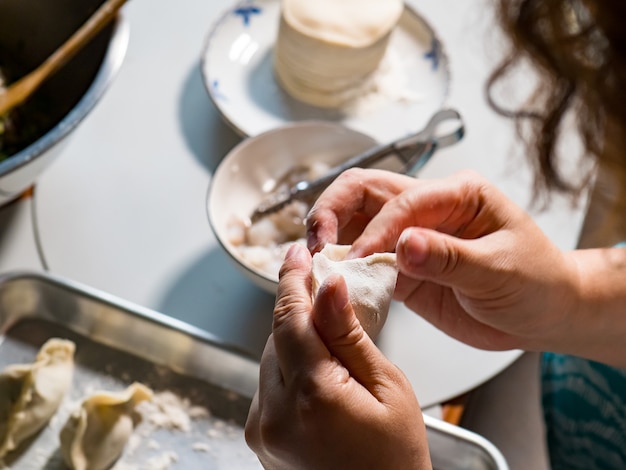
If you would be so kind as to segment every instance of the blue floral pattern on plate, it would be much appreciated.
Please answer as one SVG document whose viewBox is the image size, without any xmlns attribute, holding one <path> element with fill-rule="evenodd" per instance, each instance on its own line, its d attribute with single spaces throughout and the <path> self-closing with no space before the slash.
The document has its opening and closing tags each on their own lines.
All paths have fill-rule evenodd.
<svg viewBox="0 0 626 470">
<path fill-rule="evenodd" d="M 216 99 L 218 99 L 223 101 L 227 101 L 227 97 L 220 91 L 220 86 L 219 88 L 220 83 L 218 79 L 214 79 L 211 84 L 211 90 Z"/>
<path fill-rule="evenodd" d="M 440 42 L 435 38 L 433 38 L 431 44 L 431 50 L 424 54 L 424 59 L 432 61 L 432 70 L 437 71 L 439 67 L 439 58 L 440 54 L 441 46 Z"/>
<path fill-rule="evenodd" d="M 251 18 L 255 15 L 260 15 L 262 12 L 262 8 L 259 7 L 250 2 L 248 2 L 245 6 L 241 6 L 234 9 L 233 13 L 238 16 L 242 16 L 244 26 L 250 26 Z"/>
</svg>

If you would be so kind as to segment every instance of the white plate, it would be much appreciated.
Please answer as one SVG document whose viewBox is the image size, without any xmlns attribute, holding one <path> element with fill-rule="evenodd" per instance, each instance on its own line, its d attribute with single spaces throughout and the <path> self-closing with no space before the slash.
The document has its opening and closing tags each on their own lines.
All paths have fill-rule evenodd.
<svg viewBox="0 0 626 470">
<path fill-rule="evenodd" d="M 345 112 L 314 107 L 291 98 L 274 79 L 272 57 L 273 45 L 277 34 L 280 14 L 280 0 L 244 0 L 225 12 L 209 33 L 202 56 L 202 71 L 205 85 L 213 102 L 223 117 L 236 131 L 245 136 L 255 135 L 289 122 L 313 119 L 337 122 L 369 135 L 380 141 L 388 141 L 420 129 L 432 114 L 443 106 L 448 95 L 450 80 L 448 61 L 442 44 L 426 21 L 408 5 L 391 37 L 387 57 L 400 66 L 395 68 L 395 76 L 412 97 L 408 100 L 380 99 L 356 112 Z"/>
</svg>

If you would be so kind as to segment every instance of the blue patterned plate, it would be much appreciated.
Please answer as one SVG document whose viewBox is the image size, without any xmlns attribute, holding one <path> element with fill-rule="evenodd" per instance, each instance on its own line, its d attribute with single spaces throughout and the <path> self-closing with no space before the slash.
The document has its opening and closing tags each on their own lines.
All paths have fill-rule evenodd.
<svg viewBox="0 0 626 470">
<path fill-rule="evenodd" d="M 381 92 L 371 92 L 349 108 L 329 110 L 307 105 L 289 96 L 276 81 L 273 73 L 272 52 L 278 29 L 280 13 L 280 0 L 244 0 L 225 12 L 208 35 L 202 55 L 202 68 L 203 78 L 210 97 L 222 116 L 236 131 L 245 136 L 252 136 L 289 122 L 314 119 L 338 122 L 371 136 L 380 141 L 388 141 L 423 127 L 431 115 L 443 106 L 449 92 L 450 76 L 448 60 L 441 42 L 427 22 L 408 5 L 391 37 L 387 54 L 378 73 Z"/>
</svg>

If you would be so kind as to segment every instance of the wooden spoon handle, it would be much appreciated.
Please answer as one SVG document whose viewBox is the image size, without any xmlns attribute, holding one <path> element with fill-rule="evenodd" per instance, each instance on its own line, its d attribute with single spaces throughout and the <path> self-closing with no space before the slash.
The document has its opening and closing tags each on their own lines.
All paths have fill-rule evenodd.
<svg viewBox="0 0 626 470">
<path fill-rule="evenodd" d="M 125 4 L 127 0 L 106 0 L 79 29 L 48 57 L 41 65 L 9 86 L 4 92 L 0 92 L 0 117 L 26 100 L 47 78 L 53 74 L 114 18 L 118 10 Z"/>
</svg>

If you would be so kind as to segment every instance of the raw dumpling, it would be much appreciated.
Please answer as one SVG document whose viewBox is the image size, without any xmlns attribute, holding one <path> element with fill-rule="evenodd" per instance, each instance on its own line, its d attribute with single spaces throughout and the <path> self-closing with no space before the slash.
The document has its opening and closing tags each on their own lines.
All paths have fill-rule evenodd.
<svg viewBox="0 0 626 470">
<path fill-rule="evenodd" d="M 73 358 L 76 344 L 68 340 L 52 338 L 43 345 L 37 355 L 35 363 L 29 364 L 8 366 L 0 375 L 0 459 L 14 449 L 22 442 L 32 436 L 44 427 L 57 410 L 72 382 L 73 368 Z"/>
<path fill-rule="evenodd" d="M 98 392 L 86 398 L 81 405 L 69 418 L 60 433 L 61 449 L 64 458 L 69 468 L 77 470 L 103 470 L 109 468 L 119 457 L 132 433 L 138 418 L 134 408 L 141 402 L 152 399 L 153 391 L 139 383 L 134 383 L 125 390 L 119 393 Z"/>
<path fill-rule="evenodd" d="M 357 317 L 365 330 L 371 338 L 375 339 L 382 328 L 387 317 L 395 285 L 398 272 L 395 253 L 376 253 L 363 258 L 346 260 L 345 257 L 350 249 L 350 245 L 341 245 L 327 244 L 321 251 L 313 256 L 312 272 L 313 284 L 313 299 L 317 296 L 319 288 L 330 274 L 337 273 L 342 275 L 347 285 L 350 301 Z"/>
</svg>

